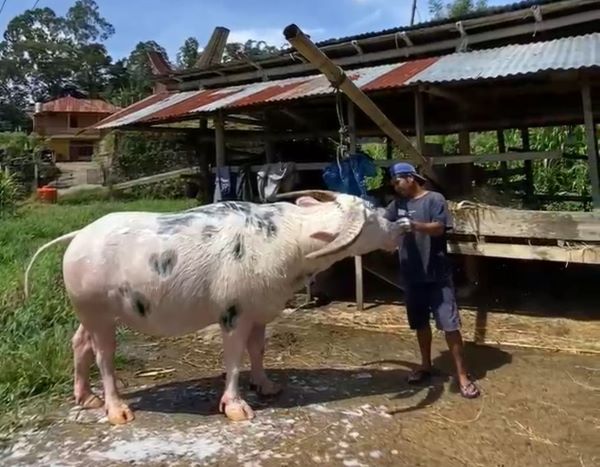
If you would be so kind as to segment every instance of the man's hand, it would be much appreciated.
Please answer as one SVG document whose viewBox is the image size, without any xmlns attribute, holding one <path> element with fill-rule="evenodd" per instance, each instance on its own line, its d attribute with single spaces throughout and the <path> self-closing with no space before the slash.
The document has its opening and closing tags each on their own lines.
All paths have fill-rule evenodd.
<svg viewBox="0 0 600 467">
<path fill-rule="evenodd" d="M 401 217 L 397 222 L 401 227 L 405 233 L 410 232 L 413 228 L 411 220 L 407 217 Z"/>
<path fill-rule="evenodd" d="M 444 225 L 438 222 L 432 222 L 428 223 L 413 221 L 411 221 L 412 226 L 412 230 L 417 232 L 421 232 L 431 236 L 441 236 L 444 232 Z"/>
</svg>

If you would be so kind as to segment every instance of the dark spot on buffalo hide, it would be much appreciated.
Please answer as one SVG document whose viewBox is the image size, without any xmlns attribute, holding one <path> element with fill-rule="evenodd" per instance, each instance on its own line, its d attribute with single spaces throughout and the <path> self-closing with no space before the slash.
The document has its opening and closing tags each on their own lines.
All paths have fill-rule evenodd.
<svg viewBox="0 0 600 467">
<path fill-rule="evenodd" d="M 141 293 L 136 291 L 132 291 L 130 284 L 128 282 L 124 282 L 118 289 L 119 294 L 125 299 L 129 301 L 133 309 L 142 316 L 144 316 L 148 313 L 150 309 L 150 305 L 148 299 Z"/>
<path fill-rule="evenodd" d="M 235 259 L 240 260 L 244 257 L 245 251 L 245 250 L 242 237 L 238 234 L 235 238 L 234 248 L 233 251 L 233 255 Z"/>
<path fill-rule="evenodd" d="M 134 308 L 142 317 L 146 315 L 149 311 L 150 307 L 149 302 L 143 294 L 139 292 L 133 292 L 131 296 Z"/>
<path fill-rule="evenodd" d="M 223 329 L 228 332 L 234 329 L 239 314 L 235 306 L 230 306 L 220 317 L 220 324 Z"/>
<path fill-rule="evenodd" d="M 150 255 L 150 263 L 152 270 L 162 277 L 168 277 L 172 272 L 177 262 L 177 253 L 173 250 L 168 250 L 163 252 L 160 256 L 156 254 Z"/>
<path fill-rule="evenodd" d="M 203 240 L 211 240 L 218 231 L 218 229 L 216 226 L 212 225 L 207 225 L 203 227 L 202 236 Z"/>
<path fill-rule="evenodd" d="M 192 223 L 198 217 L 194 214 L 189 213 L 187 214 L 173 214 L 163 215 L 158 218 L 158 222 L 159 226 L 158 231 L 159 234 L 168 234 L 166 235 L 174 234 L 178 232 L 184 227 L 191 225 Z"/>
</svg>

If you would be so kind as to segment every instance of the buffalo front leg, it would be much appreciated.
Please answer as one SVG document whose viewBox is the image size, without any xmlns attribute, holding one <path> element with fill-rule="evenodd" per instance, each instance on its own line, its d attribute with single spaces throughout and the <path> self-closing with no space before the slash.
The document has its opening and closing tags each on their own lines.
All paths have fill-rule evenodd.
<svg viewBox="0 0 600 467">
<path fill-rule="evenodd" d="M 104 403 L 98 396 L 93 393 L 90 384 L 90 368 L 94 361 L 94 355 L 91 335 L 86 331 L 84 327 L 80 324 L 72 339 L 72 345 L 74 361 L 74 395 L 76 403 L 85 409 L 94 409 L 103 407 Z"/>
<path fill-rule="evenodd" d="M 254 324 L 251 329 L 247 344 L 247 350 L 250 358 L 251 368 L 251 388 L 254 388 L 260 394 L 265 396 L 278 394 L 282 389 L 281 385 L 274 382 L 269 379 L 264 369 L 263 363 L 265 348 L 265 334 L 266 326 L 262 324 Z"/>
<path fill-rule="evenodd" d="M 240 397 L 239 390 L 239 374 L 243 355 L 250 332 L 253 324 L 243 319 L 238 319 L 236 323 L 234 319 L 221 319 L 221 326 L 224 349 L 224 361 L 226 373 L 225 391 L 222 396 L 219 406 L 220 412 L 224 412 L 229 419 L 233 421 L 239 421 L 252 419 L 254 414 L 250 406 Z"/>
<path fill-rule="evenodd" d="M 104 389 L 105 402 L 105 406 L 109 422 L 112 424 L 126 424 L 134 419 L 133 413 L 126 403 L 121 399 L 116 386 L 116 378 L 114 364 L 114 359 L 116 348 L 116 331 L 114 323 L 104 323 L 100 326 L 94 326 L 90 330 L 94 344 L 94 348 L 96 355 L 96 360 L 101 376 Z"/>
</svg>

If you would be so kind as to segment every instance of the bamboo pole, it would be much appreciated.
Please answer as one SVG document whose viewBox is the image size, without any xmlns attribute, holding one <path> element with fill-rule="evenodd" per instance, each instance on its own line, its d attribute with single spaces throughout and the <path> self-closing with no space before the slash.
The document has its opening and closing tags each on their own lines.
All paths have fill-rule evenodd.
<svg viewBox="0 0 600 467">
<path fill-rule="evenodd" d="M 301 30 L 297 25 L 291 24 L 285 28 L 284 35 L 291 45 L 312 64 L 327 77 L 329 81 L 343 91 L 349 99 L 353 102 L 388 136 L 395 142 L 403 153 L 416 165 L 421 165 L 422 172 L 435 182 L 440 183 L 432 169 L 429 159 L 424 157 L 412 144 L 409 140 L 387 117 L 366 94 L 349 79 L 341 68 L 333 63 Z"/>
</svg>

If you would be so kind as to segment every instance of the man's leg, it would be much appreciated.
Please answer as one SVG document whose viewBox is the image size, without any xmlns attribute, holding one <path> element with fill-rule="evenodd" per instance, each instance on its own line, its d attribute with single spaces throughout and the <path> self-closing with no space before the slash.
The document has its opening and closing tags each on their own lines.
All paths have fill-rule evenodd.
<svg viewBox="0 0 600 467">
<path fill-rule="evenodd" d="M 469 378 L 464 359 L 464 350 L 462 338 L 460 330 L 461 323 L 455 298 L 453 286 L 451 282 L 446 284 L 441 284 L 437 291 L 434 292 L 433 297 L 436 302 L 434 308 L 434 313 L 437 327 L 445 332 L 446 341 L 454 363 L 461 394 L 465 397 L 472 398 L 479 396 L 479 390 Z"/>
<path fill-rule="evenodd" d="M 421 358 L 421 366 L 408 376 L 408 382 L 413 384 L 422 382 L 430 377 L 432 369 L 431 356 L 432 333 L 429 323 L 429 309 L 427 297 L 428 294 L 427 289 L 424 285 L 411 285 L 405 289 L 405 300 L 409 327 L 416 332 Z"/>
</svg>

